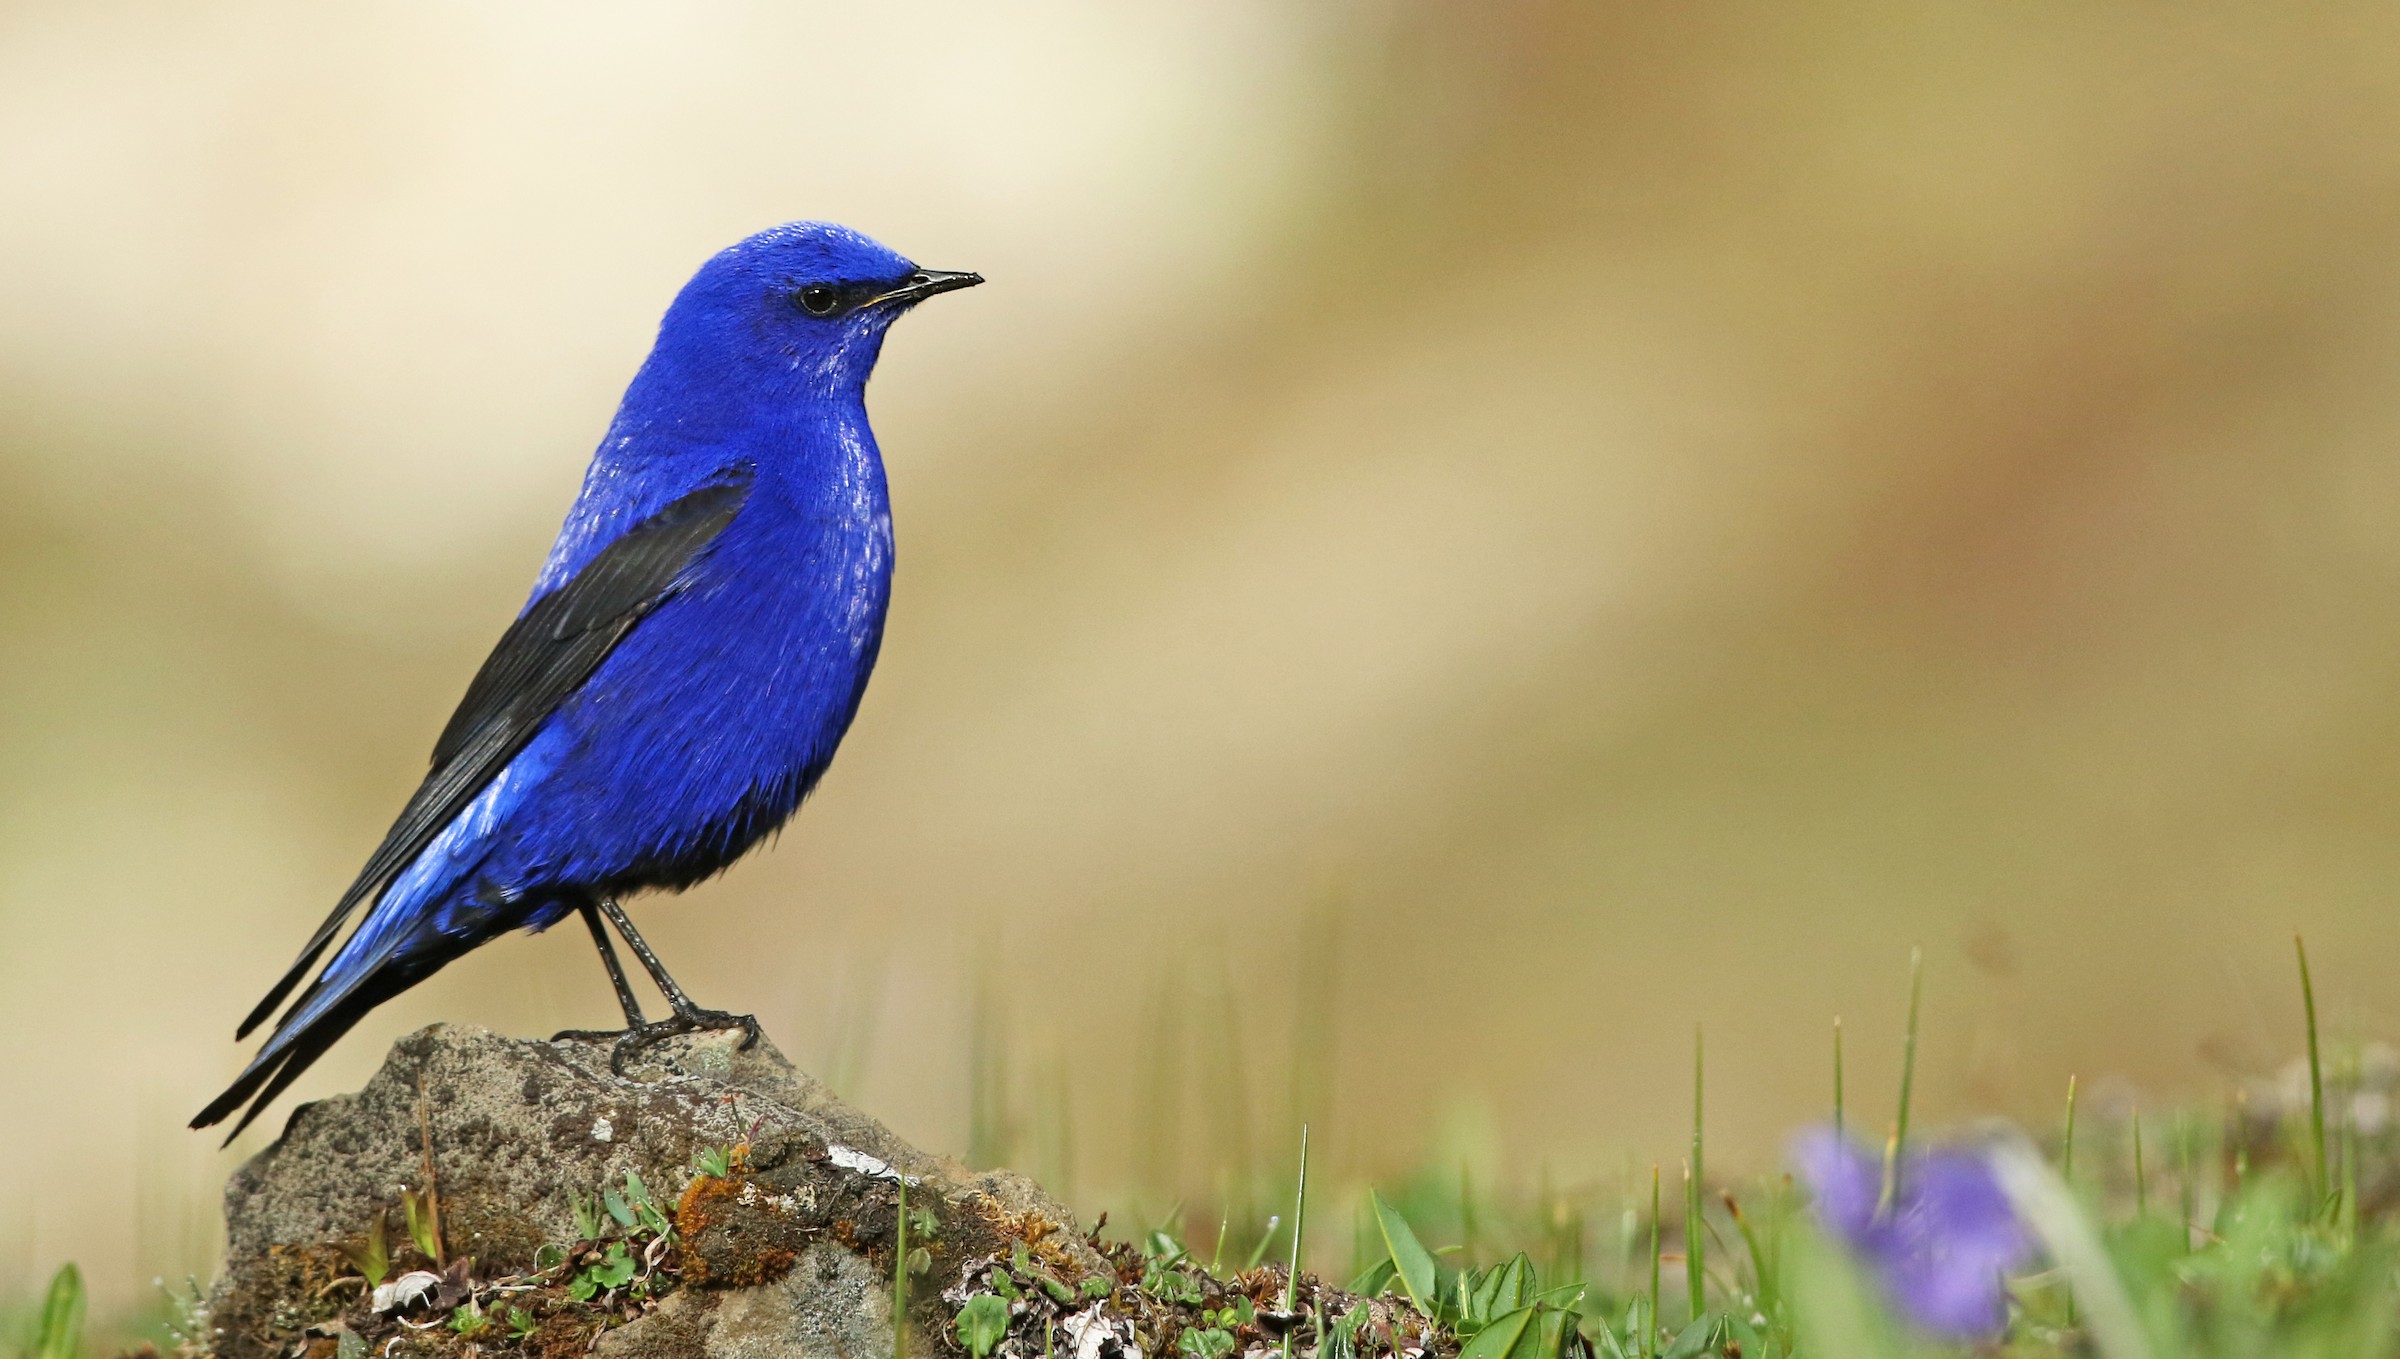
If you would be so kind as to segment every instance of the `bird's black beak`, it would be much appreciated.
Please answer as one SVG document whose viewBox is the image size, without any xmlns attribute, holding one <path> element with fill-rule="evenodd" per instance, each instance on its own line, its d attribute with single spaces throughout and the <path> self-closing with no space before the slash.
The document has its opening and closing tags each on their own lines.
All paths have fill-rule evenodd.
<svg viewBox="0 0 2400 1359">
<path fill-rule="evenodd" d="M 911 304 L 937 294 L 977 286 L 985 281 L 979 273 L 960 271 L 924 270 L 920 269 L 908 276 L 901 286 L 870 299 L 870 304 L 891 303 Z"/>
</svg>

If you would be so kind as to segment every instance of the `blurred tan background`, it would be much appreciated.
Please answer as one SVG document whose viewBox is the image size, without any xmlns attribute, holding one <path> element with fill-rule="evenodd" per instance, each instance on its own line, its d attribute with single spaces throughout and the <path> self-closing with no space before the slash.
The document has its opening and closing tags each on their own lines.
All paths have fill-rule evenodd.
<svg viewBox="0 0 2400 1359">
<path fill-rule="evenodd" d="M 2068 1072 L 2201 1100 L 2298 1044 L 2289 936 L 2308 933 L 2329 1018 L 2353 1034 L 2391 1028 L 2400 911 L 2400 16 L 2385 8 L 1301 3 L 152 5 L 16 1 L 0 12 L 0 1289 L 75 1256 L 113 1306 L 209 1259 L 224 1154 L 180 1123 L 241 1061 L 230 1028 L 296 948 L 414 783 L 435 730 L 521 595 L 661 307 L 702 257 L 776 220 L 833 217 L 992 285 L 907 320 L 871 393 L 896 495 L 902 569 L 883 666 L 834 774 L 773 852 L 636 918 L 704 1002 L 759 1010 L 778 1041 L 918 1139 L 1026 1163 L 1092 1210 L 1205 1191 L 1242 1160 L 1282 1165 L 1302 1113 L 1337 1180 L 1463 1155 L 1494 1173 L 1596 1175 L 1679 1154 L 1694 1023 L 1708 1026 L 1713 1165 L 1759 1165 L 1827 1100 L 1827 1024 L 1848 1017 L 1854 1110 L 1889 1106 L 1910 944 L 1926 945 L 1925 1117 L 2049 1116 Z M 612 1013 L 586 940 L 570 931 L 493 945 L 372 1018 L 300 1087 L 308 1098 L 354 1086 L 397 1034 L 440 1017 L 536 1033 Z"/>
</svg>

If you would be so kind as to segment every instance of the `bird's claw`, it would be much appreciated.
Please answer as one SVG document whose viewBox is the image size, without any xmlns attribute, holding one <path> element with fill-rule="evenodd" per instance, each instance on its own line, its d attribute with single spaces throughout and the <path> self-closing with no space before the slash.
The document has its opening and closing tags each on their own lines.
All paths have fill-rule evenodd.
<svg viewBox="0 0 2400 1359">
<path fill-rule="evenodd" d="M 625 1076 L 625 1064 L 629 1058 L 668 1038 L 694 1032 L 740 1030 L 743 1036 L 739 1049 L 746 1050 L 755 1045 L 761 1035 L 759 1022 L 754 1015 L 739 1015 L 721 1011 L 693 1010 L 660 1020 L 632 1027 L 613 1035 L 616 1040 L 610 1059 L 612 1073 Z"/>
</svg>

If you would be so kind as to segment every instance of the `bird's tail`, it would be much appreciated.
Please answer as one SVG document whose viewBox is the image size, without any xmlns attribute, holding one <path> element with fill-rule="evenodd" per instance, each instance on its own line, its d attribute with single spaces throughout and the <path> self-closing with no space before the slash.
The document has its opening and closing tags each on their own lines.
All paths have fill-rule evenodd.
<svg viewBox="0 0 2400 1359">
<path fill-rule="evenodd" d="M 194 1130 L 216 1125 L 247 1104 L 226 1138 L 228 1144 L 367 1012 L 418 983 L 489 936 L 481 931 L 452 934 L 436 928 L 431 920 L 420 918 L 408 927 L 387 933 L 375 930 L 372 918 L 358 931 L 303 996 L 290 1007 L 266 1043 L 228 1088 L 190 1121 Z"/>
</svg>

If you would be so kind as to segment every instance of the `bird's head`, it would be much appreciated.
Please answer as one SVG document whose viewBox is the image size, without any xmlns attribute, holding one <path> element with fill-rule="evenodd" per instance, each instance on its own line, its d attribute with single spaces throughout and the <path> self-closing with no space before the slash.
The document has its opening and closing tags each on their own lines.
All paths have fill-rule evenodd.
<svg viewBox="0 0 2400 1359">
<path fill-rule="evenodd" d="M 762 231 L 717 254 L 684 286 L 662 322 L 657 353 L 689 371 L 692 367 L 779 386 L 793 382 L 812 395 L 836 395 L 860 389 L 873 369 L 885 330 L 901 314 L 926 297 L 982 283 L 978 274 L 925 269 L 861 233 L 827 222 L 795 222 Z"/>
</svg>

